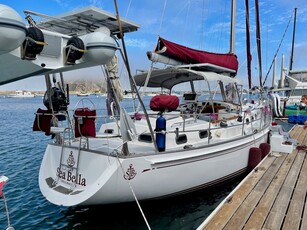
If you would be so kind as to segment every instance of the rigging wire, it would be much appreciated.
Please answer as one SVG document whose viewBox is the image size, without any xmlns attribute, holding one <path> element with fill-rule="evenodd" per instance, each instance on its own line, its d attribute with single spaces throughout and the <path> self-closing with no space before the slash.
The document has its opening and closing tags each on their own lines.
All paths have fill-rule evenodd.
<svg viewBox="0 0 307 230">
<path fill-rule="evenodd" d="M 159 36 L 162 32 L 162 26 L 164 18 L 165 11 L 166 5 L 166 1 L 168 0 L 165 0 L 164 8 L 162 12 L 160 23 L 160 27 L 158 31 L 158 34 Z M 185 8 L 189 6 L 190 2 L 191 1 L 186 1 L 183 7 L 178 12 L 177 10 L 177 14 L 173 17 L 171 17 L 175 19 L 179 18 L 178 16 L 183 12 Z M 182 34 L 181 32 L 180 37 Z"/>
<path fill-rule="evenodd" d="M 186 35 L 187 35 L 186 31 L 187 27 L 187 23 L 189 15 L 190 9 L 191 4 L 190 3 L 192 2 L 188 1 L 187 3 L 188 3 L 187 11 L 184 26 L 185 24 L 183 32 L 184 35 L 183 38 L 184 45 L 185 44 L 187 43 L 186 39 L 187 39 Z"/>
<path fill-rule="evenodd" d="M 272 61 L 268 71 L 264 80 L 263 85 L 265 85 L 265 83 L 269 74 L 274 63 L 274 59 L 275 59 L 278 53 L 280 48 L 285 36 L 290 24 L 290 23 L 292 20 L 293 15 L 291 15 L 291 16 L 288 23 L 283 35 L 280 43 L 279 44 L 279 45 L 275 54 L 274 53 L 273 61 Z"/>
<path fill-rule="evenodd" d="M 126 13 L 125 18 L 127 18 L 130 8 L 132 1 L 133 0 L 130 0 L 129 4 L 128 5 Z"/>
<path fill-rule="evenodd" d="M 164 3 L 164 5 L 161 17 L 159 31 L 158 29 L 158 34 L 160 34 L 162 29 L 162 25 L 164 17 L 164 15 L 167 3 L 167 0 L 165 0 Z"/>
</svg>

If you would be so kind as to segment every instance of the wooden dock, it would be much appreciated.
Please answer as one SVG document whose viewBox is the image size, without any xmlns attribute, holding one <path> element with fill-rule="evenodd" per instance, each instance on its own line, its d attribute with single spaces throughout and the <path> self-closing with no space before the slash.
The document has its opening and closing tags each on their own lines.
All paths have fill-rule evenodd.
<svg viewBox="0 0 307 230">
<path fill-rule="evenodd" d="M 202 225 L 199 226 L 198 230 L 205 229 L 215 230 L 222 229 L 283 229 L 287 230 L 302 229 L 307 229 L 307 207 L 306 203 L 307 181 L 307 155 L 306 150 L 300 150 L 294 149 L 292 153 L 281 153 L 273 152 L 268 155 L 240 184 L 217 208 L 205 221 Z M 303 130 L 302 126 L 295 126 L 291 131 L 290 135 L 294 139 L 298 140 L 298 145 L 307 145 L 307 130 Z"/>
</svg>

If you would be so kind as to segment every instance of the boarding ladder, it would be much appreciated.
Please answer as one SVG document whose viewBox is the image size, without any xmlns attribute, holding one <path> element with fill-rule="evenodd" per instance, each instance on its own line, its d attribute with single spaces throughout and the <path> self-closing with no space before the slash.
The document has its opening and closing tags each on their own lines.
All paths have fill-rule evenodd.
<svg viewBox="0 0 307 230">
<path fill-rule="evenodd" d="M 64 162 L 64 151 L 66 146 L 63 142 L 61 148 L 61 153 L 59 166 L 59 170 L 63 172 L 64 171 L 68 171 L 75 172 L 74 174 L 75 178 L 78 178 L 81 150 L 84 149 L 89 149 L 89 137 L 95 137 L 95 133 L 96 135 L 94 120 L 95 122 L 96 110 L 94 104 L 90 99 L 82 98 L 76 105 L 74 111 L 74 118 L 73 123 L 74 123 L 73 127 L 75 128 L 74 137 L 79 138 L 79 142 L 77 154 L 75 156 L 70 152 L 66 162 Z M 71 191 L 73 191 L 76 186 L 77 179 L 75 182 L 71 184 Z M 86 100 L 90 103 L 89 107 L 84 106 Z M 89 128 L 85 126 L 90 124 L 90 131 L 86 129 Z M 57 176 L 56 184 L 60 176 Z M 82 107 L 78 106 L 82 103 Z"/>
</svg>

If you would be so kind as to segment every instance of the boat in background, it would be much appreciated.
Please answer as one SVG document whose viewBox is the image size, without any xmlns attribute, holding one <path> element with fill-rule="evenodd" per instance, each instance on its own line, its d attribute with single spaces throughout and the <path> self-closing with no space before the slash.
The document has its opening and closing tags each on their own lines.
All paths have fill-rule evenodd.
<svg viewBox="0 0 307 230">
<path fill-rule="evenodd" d="M 288 102 L 286 103 L 292 104 L 296 104 L 299 106 L 300 104 L 302 95 L 307 95 L 307 70 L 291 70 L 286 76 L 286 82 L 290 89 L 286 92 L 286 96 L 288 97 Z"/>
<path fill-rule="evenodd" d="M 285 116 L 292 115 L 296 113 L 298 114 L 302 114 L 306 113 L 306 106 L 301 100 L 302 95 L 307 95 L 307 70 L 305 69 L 297 70 L 293 70 L 292 66 L 293 66 L 294 51 L 295 45 L 295 41 L 296 21 L 297 7 L 294 10 L 294 21 L 292 39 L 292 44 L 290 60 L 289 71 L 287 72 L 283 70 L 285 70 L 284 65 L 284 56 L 282 59 L 282 71 L 281 78 L 279 86 L 280 88 L 276 90 L 281 96 L 281 100 L 284 108 L 285 112 Z"/>
<path fill-rule="evenodd" d="M 17 90 L 15 94 L 11 94 L 7 95 L 7 97 L 12 98 L 31 98 L 35 97 L 35 94 L 31 94 L 33 93 L 29 91 L 20 90 Z"/>
<path fill-rule="evenodd" d="M 85 97 L 90 96 L 90 93 L 84 92 L 79 92 L 81 93 L 77 93 L 77 96 L 81 97 Z"/>
</svg>

